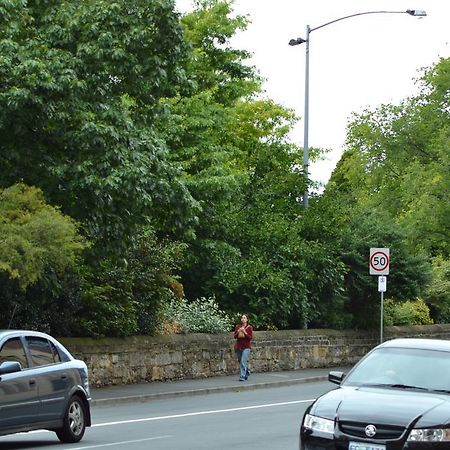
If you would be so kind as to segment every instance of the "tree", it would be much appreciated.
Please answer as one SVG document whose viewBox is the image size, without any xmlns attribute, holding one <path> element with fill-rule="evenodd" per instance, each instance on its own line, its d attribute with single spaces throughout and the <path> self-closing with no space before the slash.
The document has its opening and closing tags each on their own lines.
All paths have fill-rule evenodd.
<svg viewBox="0 0 450 450">
<path fill-rule="evenodd" d="M 448 203 L 450 159 L 448 150 L 449 132 L 449 109 L 448 100 L 444 86 L 448 80 L 450 61 L 442 59 L 436 66 L 426 71 L 422 79 L 422 91 L 418 96 L 407 99 L 397 106 L 383 105 L 375 111 L 367 111 L 353 118 L 348 130 L 347 149 L 336 168 L 318 205 L 322 214 L 326 214 L 337 231 L 328 234 L 337 238 L 341 249 L 343 261 L 349 269 L 346 278 L 347 312 L 353 315 L 358 326 L 368 326 L 377 309 L 376 292 L 369 284 L 370 278 L 367 274 L 367 252 L 370 247 L 390 247 L 393 256 L 391 262 L 392 271 L 389 277 L 389 294 L 398 301 L 414 299 L 420 295 L 431 307 L 432 315 L 445 314 L 445 304 L 428 287 L 431 281 L 439 279 L 440 264 L 431 265 L 431 261 L 438 256 L 448 259 L 449 241 L 448 227 L 449 215 Z"/>
<path fill-rule="evenodd" d="M 369 251 L 371 247 L 385 247 L 390 248 L 390 274 L 388 278 L 389 296 L 399 300 L 410 300 L 418 297 L 430 279 L 430 266 L 425 256 L 420 254 L 415 255 L 410 252 L 407 245 L 407 237 L 401 227 L 396 224 L 382 211 L 354 211 L 354 215 L 346 227 L 341 228 L 340 247 L 343 261 L 348 269 L 345 278 L 345 287 L 347 300 L 343 310 L 353 315 L 353 325 L 362 328 L 374 327 L 379 321 L 379 296 L 376 277 L 369 275 Z"/>
<path fill-rule="evenodd" d="M 251 312 L 253 322 L 261 326 L 299 327 L 315 313 L 310 305 L 334 283 L 336 274 L 326 268 L 326 258 L 316 261 L 314 251 L 325 254 L 320 244 L 305 242 L 302 235 L 306 232 L 300 225 L 304 218 L 298 200 L 304 191 L 306 180 L 301 170 L 301 151 L 289 142 L 288 135 L 296 119 L 293 113 L 263 96 L 259 75 L 244 62 L 249 55 L 230 46 L 229 39 L 248 24 L 243 17 L 231 17 L 231 1 L 199 1 L 194 12 L 182 18 L 185 34 L 191 46 L 187 75 L 192 82 L 190 90 L 183 91 L 177 97 L 161 100 L 161 108 L 168 113 L 159 117 L 159 128 L 171 150 L 172 158 L 183 166 L 183 180 L 200 207 L 195 234 L 188 243 L 186 262 L 181 274 L 187 295 L 190 299 L 214 295 L 221 306 L 232 312 L 239 310 Z M 313 270 L 323 266 L 323 283 L 317 283 Z"/>
<path fill-rule="evenodd" d="M 0 186 L 7 187 L 19 181 L 40 187 L 51 204 L 60 205 L 63 212 L 83 223 L 85 233 L 92 239 L 96 252 L 120 254 L 139 228 L 150 223 L 164 235 L 183 234 L 195 216 L 195 208 L 191 196 L 179 179 L 177 168 L 168 161 L 167 147 L 151 127 L 160 97 L 173 94 L 185 78 L 182 67 L 186 51 L 178 16 L 173 12 L 173 0 L 98 2 L 56 1 L 4 2 L 1 9 L 0 30 L 2 62 L 0 68 L 0 165 L 3 169 L 0 175 Z"/>
<path fill-rule="evenodd" d="M 450 323 L 450 260 L 445 259 L 441 256 L 438 256 L 432 259 L 432 280 L 429 286 L 424 293 L 424 297 L 432 310 L 432 314 L 436 322 L 441 323 Z"/>
<path fill-rule="evenodd" d="M 369 207 L 382 205 L 401 227 L 407 230 L 408 242 L 413 252 L 423 251 L 431 256 L 442 255 L 448 256 L 450 239 L 449 231 L 450 211 L 448 207 L 450 187 L 450 154 L 448 150 L 448 144 L 450 137 L 449 104 L 448 93 L 445 88 L 449 83 L 450 59 L 442 59 L 438 64 L 426 71 L 422 79 L 422 92 L 416 97 L 408 99 L 398 106 L 385 105 L 373 112 L 368 111 L 360 116 L 356 116 L 349 127 L 347 159 L 339 171 L 341 177 L 345 176 L 359 203 L 364 202 Z"/>
<path fill-rule="evenodd" d="M 16 312 L 24 323 L 40 322 L 36 316 L 48 308 L 45 297 L 33 296 L 33 292 L 43 286 L 50 291 L 60 291 L 69 273 L 74 272 L 81 259 L 81 253 L 87 246 L 79 234 L 77 224 L 58 210 L 46 204 L 42 192 L 38 189 L 20 183 L 9 188 L 0 190 L 0 234 L 2 238 L 0 242 L 0 276 L 1 282 L 0 293 L 3 322 L 2 326 L 6 327 Z"/>
<path fill-rule="evenodd" d="M 86 247 L 78 233 L 77 226 L 74 221 L 60 213 L 57 209 L 45 204 L 42 192 L 38 189 L 21 184 L 17 184 L 7 189 L 0 190 L 0 234 L 2 238 L 0 245 L 0 271 L 11 280 L 16 280 L 21 289 L 25 289 L 29 286 L 45 276 L 47 270 L 50 266 L 54 272 L 62 272 L 67 268 L 75 265 L 82 250 Z"/>
</svg>

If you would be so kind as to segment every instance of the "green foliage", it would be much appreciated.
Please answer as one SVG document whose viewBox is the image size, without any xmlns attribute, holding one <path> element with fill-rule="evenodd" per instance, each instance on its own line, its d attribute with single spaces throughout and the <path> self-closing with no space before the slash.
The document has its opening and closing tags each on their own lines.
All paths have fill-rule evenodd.
<svg viewBox="0 0 450 450">
<path fill-rule="evenodd" d="M 356 214 L 349 223 L 348 228 L 343 228 L 341 246 L 343 254 L 342 259 L 349 269 L 345 278 L 346 293 L 348 297 L 348 302 L 345 309 L 354 316 L 354 325 L 363 328 L 375 327 L 377 322 L 373 318 L 378 316 L 379 306 L 379 294 L 376 288 L 376 277 L 369 275 L 368 260 L 370 247 L 385 247 L 390 248 L 390 257 L 389 294 L 400 300 L 405 300 L 416 297 L 420 294 L 422 286 L 426 285 L 429 280 L 430 268 L 426 258 L 422 255 L 414 255 L 408 250 L 405 233 L 399 226 L 389 220 L 388 216 L 379 211 L 363 212 L 361 216 Z"/>
<path fill-rule="evenodd" d="M 391 252 L 390 271 L 388 282 L 388 293 L 401 301 L 419 296 L 430 280 L 430 266 L 425 254 L 414 254 L 408 246 L 406 230 L 394 222 L 387 212 L 377 208 L 367 208 L 362 201 L 359 205 L 356 198 L 352 199 L 354 191 L 340 190 L 336 186 L 330 186 L 319 201 L 312 204 L 312 213 L 308 219 L 307 228 L 312 236 L 319 235 L 331 256 L 343 265 L 339 273 L 343 280 L 335 279 L 341 288 L 329 295 L 328 300 L 323 298 L 318 303 L 321 313 L 313 325 L 318 326 L 373 328 L 379 325 L 379 295 L 376 284 L 376 277 L 369 275 L 369 251 L 371 247 L 389 247 Z M 341 175 L 343 171 L 334 173 Z M 330 267 L 329 262 L 326 267 Z"/>
<path fill-rule="evenodd" d="M 298 235 L 299 229 L 295 224 L 299 213 L 298 198 L 304 190 L 305 178 L 296 168 L 301 166 L 301 152 L 289 143 L 288 136 L 296 117 L 291 112 L 269 100 L 261 98 L 260 78 L 244 61 L 249 54 L 231 48 L 229 40 L 237 31 L 246 28 L 246 18 L 232 16 L 230 1 L 198 1 L 196 10 L 182 18 L 185 34 L 191 46 L 188 62 L 188 76 L 193 82 L 190 90 L 183 91 L 184 95 L 162 101 L 161 106 L 168 114 L 160 116 L 158 125 L 172 151 L 172 157 L 184 168 L 183 180 L 200 207 L 195 235 L 187 250 L 186 262 L 181 274 L 187 298 L 207 297 L 214 295 L 223 308 L 232 312 L 239 308 L 258 316 L 261 323 L 279 327 L 294 326 L 303 322 L 309 313 L 306 287 L 297 277 L 306 266 L 297 250 L 306 247 Z"/>
<path fill-rule="evenodd" d="M 139 334 L 154 335 L 159 327 L 162 308 L 177 294 L 176 287 L 178 280 L 174 273 L 182 263 L 186 246 L 176 242 L 158 239 L 155 234 L 147 230 L 139 236 L 135 243 L 129 250 L 127 269 L 127 274 L 132 284 L 132 295 L 137 305 L 138 328 Z"/>
<path fill-rule="evenodd" d="M 214 297 L 208 298 L 203 297 L 191 302 L 184 298 L 180 299 L 174 299 L 165 305 L 162 317 L 163 324 L 174 324 L 173 327 L 183 333 L 205 333 L 214 334 L 227 332 L 232 330 L 233 323 L 225 312 L 220 309 Z"/>
<path fill-rule="evenodd" d="M 16 184 L 6 189 L 0 189 L 0 308 L 2 312 L 0 327 L 30 328 L 70 334 L 70 327 L 74 320 L 77 309 L 78 281 L 78 267 L 82 262 L 82 253 L 88 244 L 80 237 L 76 223 L 57 209 L 45 203 L 41 189 L 20 184 Z"/>
<path fill-rule="evenodd" d="M 133 298 L 131 281 L 127 275 L 126 268 L 122 266 L 113 264 L 109 261 L 104 261 L 96 272 L 86 274 L 86 284 L 81 297 L 82 307 L 79 313 L 79 325 L 78 334 L 85 336 L 115 336 L 122 337 L 135 334 L 138 330 L 138 322 L 137 318 L 138 304 Z"/>
<path fill-rule="evenodd" d="M 403 302 L 397 302 L 391 299 L 384 302 L 384 322 L 386 326 L 399 325 L 397 326 L 408 325 L 429 325 L 434 323 L 430 316 L 430 311 L 428 307 L 422 299 L 411 300 L 407 300 Z"/>
<path fill-rule="evenodd" d="M 21 289 L 25 290 L 29 286 L 46 277 L 49 270 L 56 274 L 62 273 L 67 269 L 75 266 L 82 251 L 86 246 L 78 234 L 77 225 L 69 217 L 65 216 L 58 210 L 46 204 L 41 191 L 34 187 L 29 187 L 23 184 L 17 184 L 6 189 L 0 189 L 0 234 L 2 238 L 0 242 L 0 272 L 5 272 L 10 280 L 16 280 Z"/>
<path fill-rule="evenodd" d="M 449 116 L 448 91 L 443 88 L 448 80 L 450 59 L 442 59 L 435 67 L 425 72 L 422 82 L 422 92 L 416 97 L 408 99 L 398 106 L 384 105 L 374 111 L 368 111 L 353 118 L 348 130 L 347 149 L 336 168 L 324 193 L 317 203 L 321 218 L 329 223 L 324 235 L 328 242 L 336 240 L 341 249 L 343 261 L 348 268 L 345 280 L 345 296 L 344 311 L 352 316 L 353 325 L 361 327 L 375 326 L 377 314 L 377 292 L 367 271 L 368 251 L 370 247 L 389 247 L 391 251 L 391 271 L 388 284 L 388 294 L 402 301 L 421 296 L 430 306 L 432 316 L 440 321 L 447 317 L 445 296 L 442 283 L 444 273 L 442 261 L 448 259 L 450 237 L 448 233 L 449 213 L 448 202 L 450 162 L 448 149 L 449 135 Z M 434 257 L 434 267 L 430 264 Z"/>
<path fill-rule="evenodd" d="M 244 214 L 245 221 L 236 221 L 235 233 L 242 249 L 242 254 L 235 258 L 223 272 L 218 287 L 222 301 L 228 310 L 236 310 L 246 311 L 250 314 L 255 325 L 262 330 L 273 326 L 279 329 L 294 328 L 301 328 L 308 324 L 315 323 L 338 306 L 336 300 L 342 285 L 343 267 L 338 258 L 329 253 L 330 248 L 317 241 L 306 242 L 301 236 L 302 230 L 298 223 L 294 224 L 285 217 L 270 212 L 257 214 L 255 209 L 251 215 Z"/>
<path fill-rule="evenodd" d="M 448 256 L 450 237 L 449 233 L 450 211 L 448 207 L 450 187 L 450 154 L 448 145 L 450 138 L 448 84 L 450 69 L 450 58 L 444 59 L 426 72 L 422 79 L 422 92 L 416 97 L 408 99 L 398 106 L 384 105 L 375 111 L 368 111 L 355 117 L 349 127 L 348 138 L 348 152 L 333 177 L 332 186 L 343 187 L 344 183 L 358 204 L 364 204 L 369 208 L 381 206 L 407 233 L 407 242 L 414 253 L 425 252 L 431 256 L 441 255 Z"/>
<path fill-rule="evenodd" d="M 307 327 L 377 327 L 379 304 L 375 278 L 368 275 L 369 247 L 390 247 L 392 256 L 388 290 L 402 305 L 399 316 L 411 316 L 409 299 L 423 297 L 436 321 L 450 320 L 448 292 L 450 164 L 448 146 L 450 137 L 448 93 L 450 60 L 444 59 L 424 73 L 421 93 L 397 106 L 387 105 L 354 117 L 349 126 L 347 148 L 323 194 L 312 196 L 308 211 L 299 202 L 309 181 L 302 171 L 302 152 L 288 137 L 297 118 L 289 111 L 264 96 L 258 71 L 247 63 L 249 53 L 232 48 L 231 38 L 247 26 L 247 18 L 234 15 L 231 0 L 197 0 L 194 12 L 178 18 L 172 0 L 120 0 L 108 2 L 4 1 L 0 6 L 0 185 L 0 305 L 6 321 L 13 316 L 18 323 L 66 334 L 108 335 L 155 334 L 169 311 L 183 331 L 228 331 L 231 325 L 227 315 L 246 310 L 260 330 Z M 92 247 L 85 253 L 86 244 L 78 235 L 77 223 Z M 311 149 L 313 158 L 325 153 L 320 149 Z M 41 190 L 14 184 L 22 181 Z"/>
<path fill-rule="evenodd" d="M 187 68 L 192 88 L 188 95 L 198 92 L 210 92 L 213 101 L 223 105 L 231 104 L 242 96 L 252 94 L 258 89 L 259 81 L 252 68 L 241 63 L 250 56 L 248 52 L 234 49 L 229 45 L 229 41 L 238 30 L 243 30 L 247 27 L 248 21 L 244 16 L 232 16 L 232 2 L 217 0 L 197 0 L 195 11 L 184 16 L 181 21 L 187 41 L 191 46 L 191 52 Z"/>
<path fill-rule="evenodd" d="M 425 292 L 423 298 L 430 306 L 434 320 L 438 323 L 450 323 L 450 259 L 444 259 L 441 255 L 432 260 L 432 280 Z"/>
<path fill-rule="evenodd" d="M 79 334 L 95 336 L 126 336 L 136 334 L 154 335 L 159 327 L 162 308 L 173 296 L 171 290 L 174 280 L 172 273 L 181 261 L 181 257 L 184 247 L 180 244 L 162 241 L 158 240 L 153 232 L 147 230 L 139 235 L 133 246 L 130 246 L 124 256 L 124 260 L 104 260 L 99 267 L 87 273 L 84 278 L 85 284 L 81 298 L 82 309 L 79 313 L 80 319 Z"/>
<path fill-rule="evenodd" d="M 78 336 L 80 313 L 82 306 L 81 296 L 82 292 L 82 273 L 84 268 L 81 262 L 78 267 L 62 274 L 57 277 L 53 276 L 49 277 L 51 283 L 47 282 L 45 283 L 39 282 L 28 288 L 21 302 L 21 308 L 17 310 L 12 323 L 12 327 L 18 327 L 34 329 L 45 331 L 56 336 Z"/>
<path fill-rule="evenodd" d="M 179 84 L 185 81 L 184 65 L 186 49 L 178 16 L 174 13 L 172 0 L 120 0 L 108 2 L 70 0 L 63 2 L 6 2 L 2 11 L 0 33 L 0 168 L 0 186 L 8 186 L 20 180 L 42 188 L 49 203 L 60 205 L 63 212 L 83 223 L 85 231 L 95 245 L 93 249 L 101 258 L 106 254 L 121 254 L 138 230 L 149 223 L 167 235 L 182 235 L 195 217 L 195 206 L 189 193 L 179 179 L 177 168 L 168 162 L 167 148 L 153 129 L 152 123 L 159 98 L 173 94 Z"/>
</svg>

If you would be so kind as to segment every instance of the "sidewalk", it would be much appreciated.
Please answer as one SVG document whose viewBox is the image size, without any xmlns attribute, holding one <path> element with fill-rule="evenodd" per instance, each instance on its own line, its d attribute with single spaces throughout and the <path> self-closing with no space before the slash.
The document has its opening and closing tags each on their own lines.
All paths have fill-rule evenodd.
<svg viewBox="0 0 450 450">
<path fill-rule="evenodd" d="M 203 395 L 213 393 L 239 391 L 272 387 L 279 387 L 317 381 L 326 381 L 329 370 L 339 370 L 347 373 L 350 367 L 340 368 L 328 368 L 306 369 L 291 371 L 256 373 L 252 373 L 246 382 L 238 382 L 238 374 L 200 379 L 163 382 L 152 382 L 141 384 L 125 385 L 91 389 L 92 401 L 93 406 L 109 405 L 134 401 L 146 401 L 154 399 L 171 398 L 182 396 Z"/>
</svg>

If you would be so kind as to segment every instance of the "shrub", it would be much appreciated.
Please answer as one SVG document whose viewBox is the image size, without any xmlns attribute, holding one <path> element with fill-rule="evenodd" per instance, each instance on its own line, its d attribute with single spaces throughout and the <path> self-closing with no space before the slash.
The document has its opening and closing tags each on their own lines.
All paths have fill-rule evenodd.
<svg viewBox="0 0 450 450">
<path fill-rule="evenodd" d="M 81 307 L 77 335 L 99 337 L 107 336 L 112 337 L 123 337 L 135 334 L 138 330 L 138 320 L 137 316 L 138 304 L 133 298 L 131 282 L 127 274 L 127 267 L 118 265 L 105 260 L 95 269 L 88 269 L 84 276 L 84 284 L 81 296 Z"/>
<path fill-rule="evenodd" d="M 163 306 L 169 302 L 171 298 L 182 291 L 182 287 L 172 273 L 179 261 L 184 247 L 180 244 L 160 241 L 152 230 L 147 230 L 136 236 L 134 242 L 123 252 L 123 260 L 113 259 L 106 259 L 98 263 L 96 267 L 92 267 L 86 272 L 81 304 L 82 308 L 79 314 L 80 329 L 76 333 L 86 336 L 128 336 L 136 334 L 153 335 L 159 331 Z"/>
<path fill-rule="evenodd" d="M 77 265 L 83 250 L 88 246 L 79 235 L 77 223 L 54 207 L 45 203 L 43 194 L 40 189 L 19 183 L 8 188 L 0 190 L 0 272 L 5 273 L 10 280 L 17 280 L 19 287 L 23 290 L 37 282 L 45 279 L 50 271 L 56 276 Z"/>
<path fill-rule="evenodd" d="M 78 271 L 83 259 L 83 251 L 90 246 L 79 234 L 79 225 L 70 217 L 61 213 L 59 209 L 46 203 L 43 192 L 38 188 L 19 183 L 8 188 L 0 189 L 0 309 L 2 313 L 0 317 L 0 328 L 7 327 L 40 329 L 52 333 L 68 333 L 77 316 L 79 300 L 79 278 Z"/>
<path fill-rule="evenodd" d="M 450 259 L 446 259 L 442 256 L 438 256 L 432 260 L 432 281 L 424 294 L 424 298 L 431 308 L 433 318 L 439 323 L 450 323 Z"/>
<path fill-rule="evenodd" d="M 384 307 L 385 307 L 384 322 L 386 326 L 395 325 L 426 325 L 434 323 L 430 316 L 430 311 L 428 307 L 422 299 L 410 300 L 403 302 L 396 302 L 392 299 L 390 299 L 385 302 Z"/>
<path fill-rule="evenodd" d="M 190 303 L 187 299 L 173 299 L 164 307 L 163 314 L 163 323 L 161 332 L 198 333 L 206 333 L 215 334 L 225 332 L 232 330 L 233 323 L 227 314 L 223 311 L 219 309 L 214 297 L 206 298 L 202 297 Z"/>
</svg>

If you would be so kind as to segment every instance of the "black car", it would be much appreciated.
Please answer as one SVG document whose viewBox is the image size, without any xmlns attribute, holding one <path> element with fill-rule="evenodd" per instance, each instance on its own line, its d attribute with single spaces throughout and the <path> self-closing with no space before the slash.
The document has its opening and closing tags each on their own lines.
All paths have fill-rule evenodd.
<svg viewBox="0 0 450 450">
<path fill-rule="evenodd" d="M 0 435 L 3 435 L 40 429 L 46 429 L 55 432 L 60 441 L 69 443 L 78 442 L 83 437 L 86 427 L 91 425 L 89 384 L 87 367 L 83 361 L 75 359 L 61 343 L 49 335 L 33 331 L 19 330 L 0 330 Z"/>
<path fill-rule="evenodd" d="M 333 390 L 316 399 L 308 408 L 302 420 L 300 431 L 300 450 L 450 450 L 450 341 L 427 339 L 395 339 L 379 345 L 362 358 L 347 375 L 341 372 L 330 372 L 328 376 L 329 381 L 338 384 L 339 388 Z"/>
</svg>

